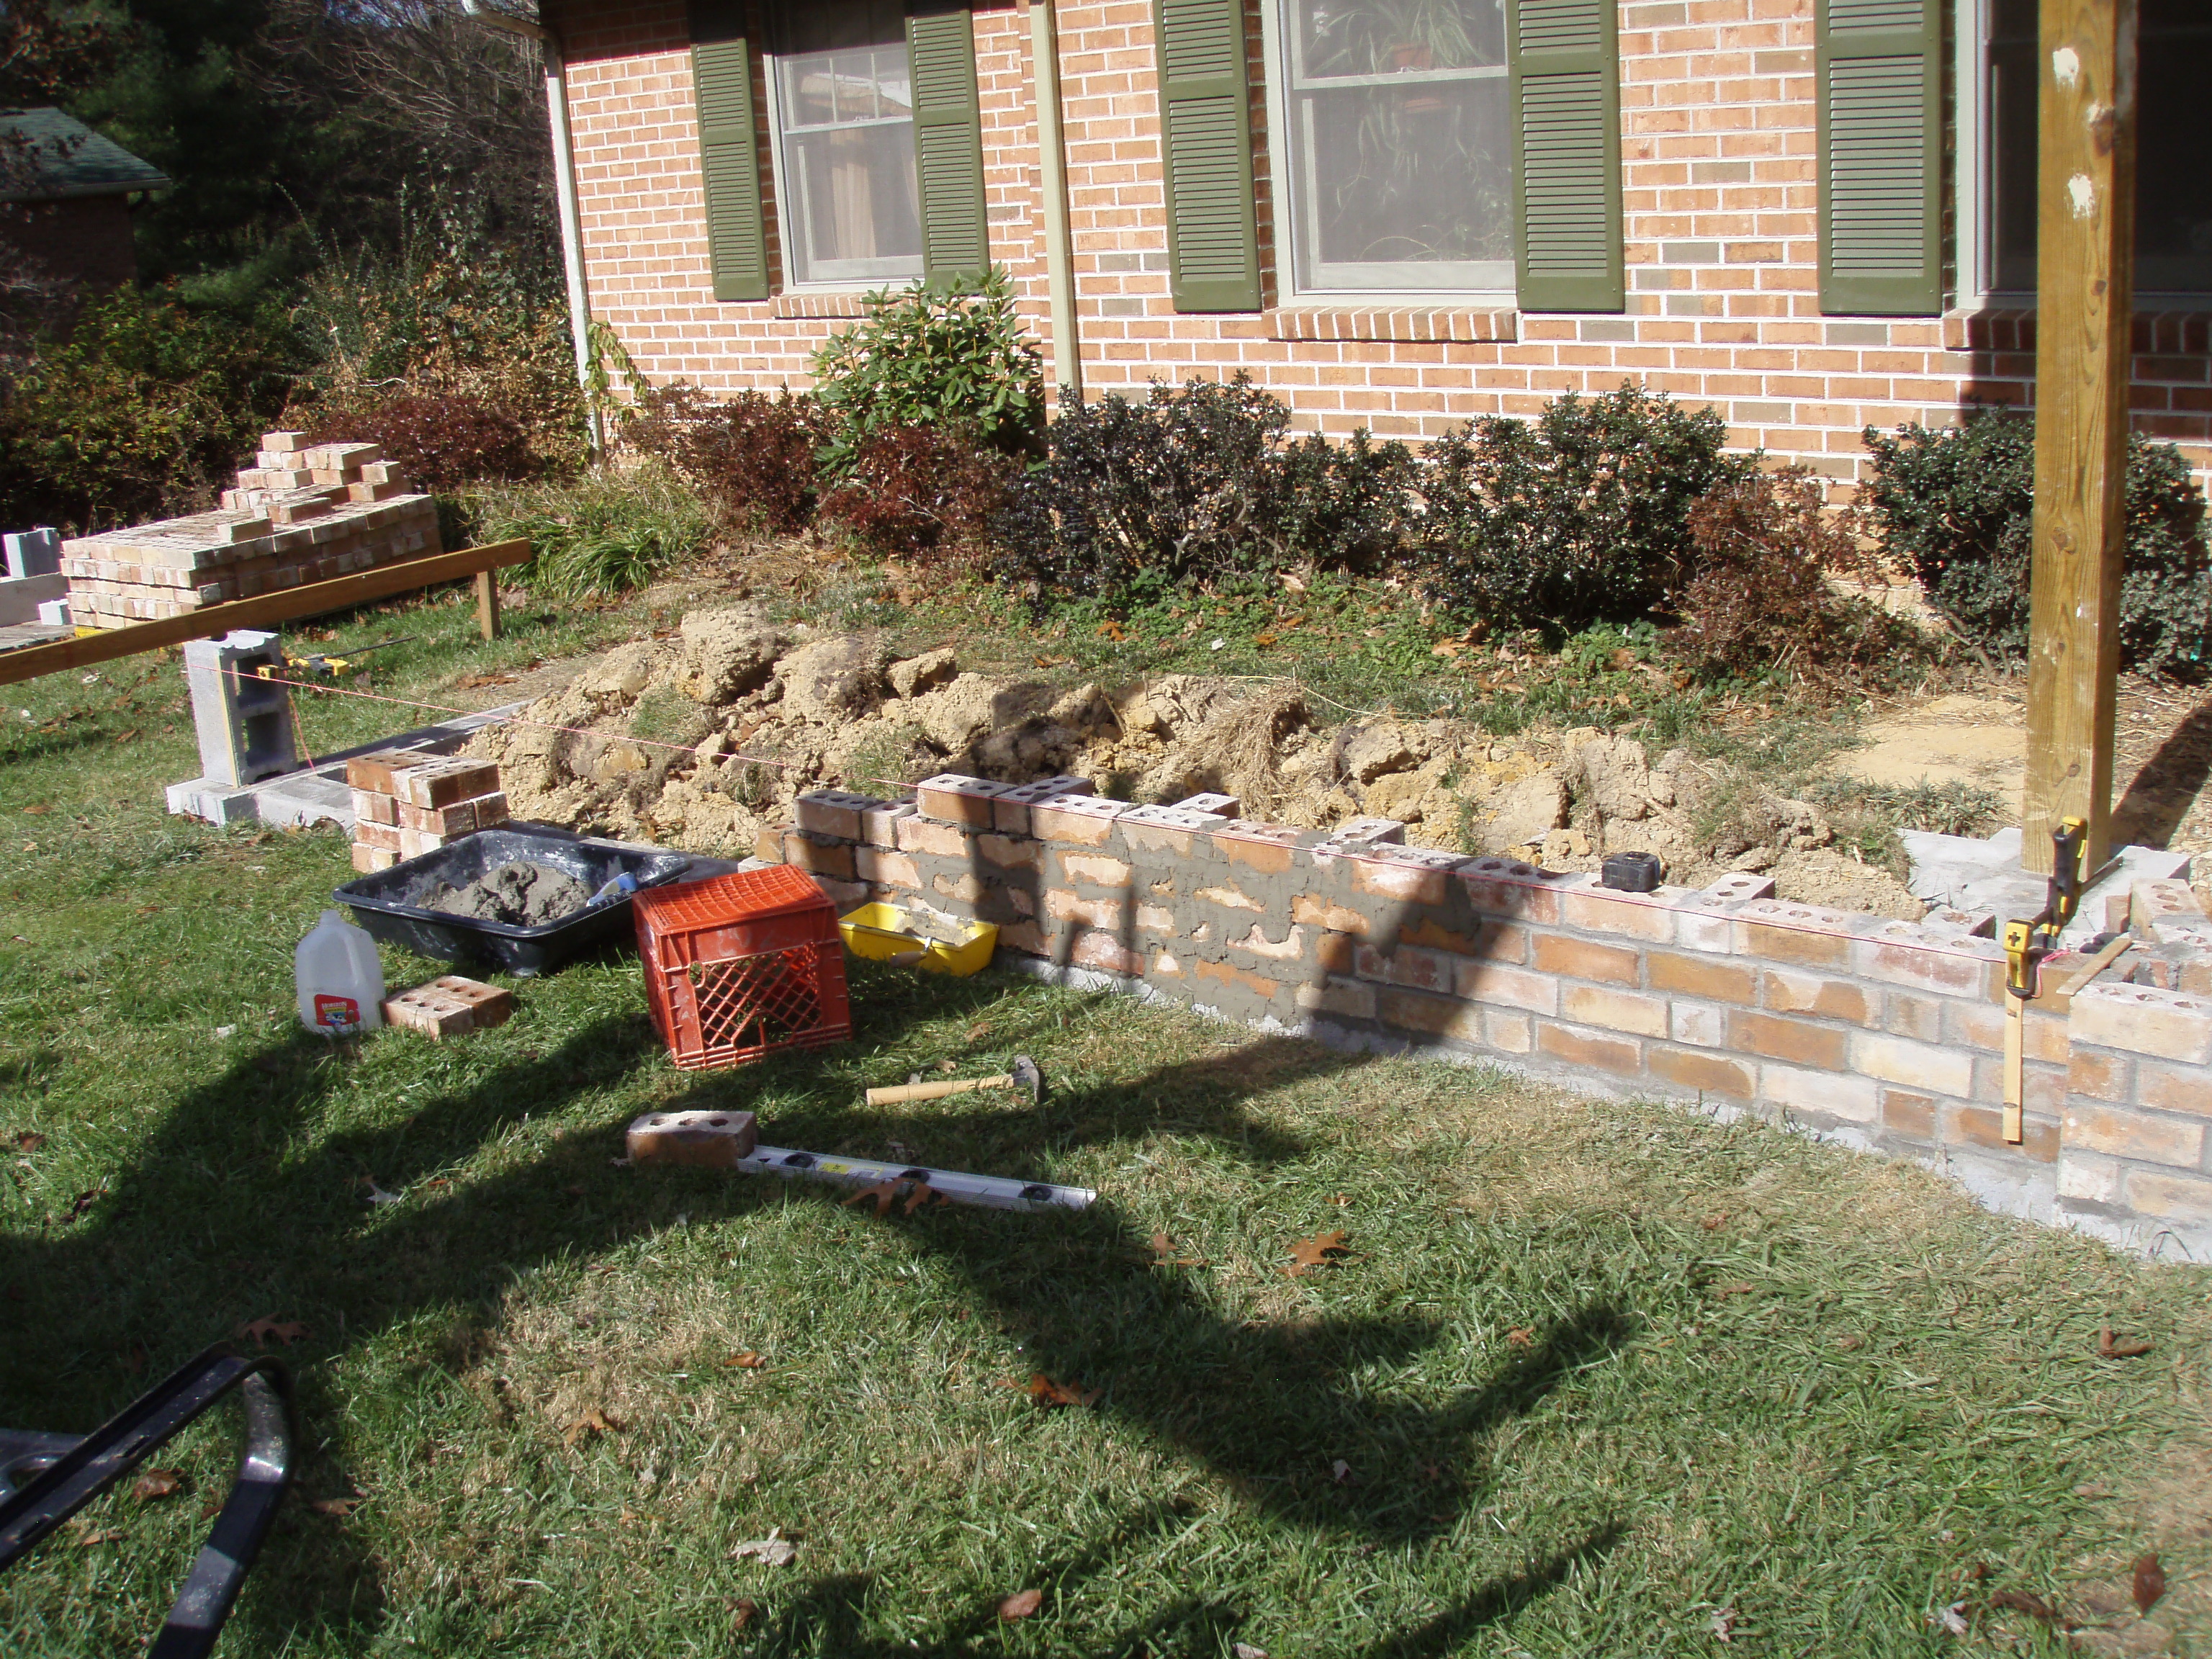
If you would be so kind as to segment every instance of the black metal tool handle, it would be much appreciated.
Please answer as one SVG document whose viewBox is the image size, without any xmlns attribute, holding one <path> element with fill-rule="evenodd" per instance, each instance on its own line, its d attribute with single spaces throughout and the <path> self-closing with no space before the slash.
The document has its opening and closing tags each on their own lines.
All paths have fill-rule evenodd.
<svg viewBox="0 0 2212 1659">
<path fill-rule="evenodd" d="M 294 1448 L 291 1419 L 292 1386 L 289 1373 L 274 1357 L 241 1357 L 216 1347 L 204 1352 L 90 1434 L 73 1443 L 56 1436 L 9 1436 L 0 1444 L 14 1470 L 38 1470 L 13 1491 L 0 1486 L 0 1572 L 15 1563 L 65 1521 L 233 1390 L 239 1389 L 246 1415 L 246 1446 L 234 1483 L 157 1638 L 148 1650 L 149 1659 L 204 1659 L 211 1650 L 270 1527 L 290 1475 Z"/>
</svg>

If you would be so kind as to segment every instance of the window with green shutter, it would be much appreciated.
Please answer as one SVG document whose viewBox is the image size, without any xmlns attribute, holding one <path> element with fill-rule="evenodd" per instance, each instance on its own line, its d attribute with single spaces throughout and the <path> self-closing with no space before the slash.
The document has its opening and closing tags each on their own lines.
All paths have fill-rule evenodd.
<svg viewBox="0 0 2212 1659">
<path fill-rule="evenodd" d="M 1821 310 L 1827 314 L 1934 315 L 1942 309 L 1941 196 L 1942 150 L 1940 0 L 1816 0 L 1817 138 L 1820 193 L 1819 239 Z"/>
<path fill-rule="evenodd" d="M 696 113 L 698 126 L 714 297 L 724 301 L 764 301 L 769 295 L 748 46 L 743 0 L 692 0 L 690 16 Z"/>
<path fill-rule="evenodd" d="M 1257 311 L 1261 299 L 1243 0 L 1155 0 L 1154 15 L 1160 89 L 1172 305 L 1181 313 Z"/>
<path fill-rule="evenodd" d="M 967 5 L 919 6 L 906 25 L 913 93 L 915 158 L 925 274 L 930 282 L 971 287 L 980 283 L 989 261 L 973 29 Z"/>
<path fill-rule="evenodd" d="M 1621 207 L 1617 15 L 1613 0 L 1519 0 L 1514 9 L 1511 49 L 1512 103 L 1517 122 L 1515 191 L 1519 232 L 1516 262 L 1517 304 L 1529 311 L 1620 312 L 1626 307 Z"/>
</svg>

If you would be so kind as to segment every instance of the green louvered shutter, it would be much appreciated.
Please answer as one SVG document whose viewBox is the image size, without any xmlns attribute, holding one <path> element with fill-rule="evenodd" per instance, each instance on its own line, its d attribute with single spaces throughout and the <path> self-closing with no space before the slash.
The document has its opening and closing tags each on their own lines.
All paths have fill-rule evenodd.
<svg viewBox="0 0 2212 1659">
<path fill-rule="evenodd" d="M 1169 234 L 1171 303 L 1181 313 L 1247 312 L 1261 307 L 1243 0 L 1155 0 L 1154 15 L 1163 112 L 1164 163 Z"/>
<path fill-rule="evenodd" d="M 1625 308 L 1616 9 L 1613 0 L 1519 0 L 1512 13 L 1511 96 L 1516 119 L 1515 186 L 1519 237 L 1516 251 L 1517 304 L 1529 311 L 1618 312 Z"/>
<path fill-rule="evenodd" d="M 690 13 L 695 103 L 699 130 L 714 297 L 720 301 L 762 301 L 769 297 L 748 45 L 744 32 L 744 0 L 692 0 Z"/>
<path fill-rule="evenodd" d="M 917 173 L 925 276 L 928 282 L 971 289 L 980 283 L 989 263 L 974 43 L 970 14 L 965 4 L 920 10 L 907 20 L 907 34 L 914 94 Z"/>
<path fill-rule="evenodd" d="M 1939 0 L 1819 0 L 1816 18 L 1820 309 L 1830 314 L 1934 315 L 1942 311 L 1942 33 Z"/>
</svg>

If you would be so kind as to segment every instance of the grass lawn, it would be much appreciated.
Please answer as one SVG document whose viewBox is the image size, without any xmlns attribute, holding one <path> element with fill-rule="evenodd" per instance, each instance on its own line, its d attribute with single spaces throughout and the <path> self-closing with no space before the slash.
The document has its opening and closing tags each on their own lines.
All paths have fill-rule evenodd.
<svg viewBox="0 0 2212 1659">
<path fill-rule="evenodd" d="M 956 983 L 855 964 L 854 1043 L 730 1073 L 678 1074 L 656 1045 L 629 958 L 523 982 L 508 1025 L 443 1048 L 389 1032 L 345 1054 L 295 1028 L 289 955 L 349 867 L 337 835 L 221 831 L 162 817 L 158 787 L 196 771 L 179 666 L 147 658 L 0 693 L 0 1423 L 82 1431 L 195 1351 L 264 1316 L 298 1322 L 302 1468 L 222 1650 L 230 1655 L 975 1655 L 1569 1656 L 1723 1651 L 1802 1655 L 2065 1650 L 2026 1599 L 2069 1603 L 2155 1544 L 2171 1579 L 2165 1652 L 2212 1652 L 2212 1540 L 2201 1491 L 2212 1273 L 2144 1267 L 2079 1239 L 1984 1215 L 1931 1177 L 1753 1123 L 1718 1126 L 1672 1108 L 1582 1103 L 1492 1072 L 1348 1057 L 998 972 Z M 159 1502 L 113 1494 L 0 1582 L 0 1651 L 25 1656 L 126 1652 L 158 1623 L 236 1455 L 228 1418 L 172 1447 L 183 1491 Z M 943 1210 L 879 1217 L 820 1188 L 619 1166 L 622 1127 L 638 1111 L 680 1103 L 757 1109 L 779 1143 L 1095 1186 L 1093 1212 L 1038 1217 Z M 468 645 L 465 609 L 440 604 L 349 622 L 343 642 L 418 632 L 377 686 L 428 696 L 459 672 L 573 648 L 644 613 L 519 623 L 496 648 Z M 860 1091 L 938 1064 L 995 1070 L 1016 1051 L 1036 1056 L 1052 1087 L 1041 1109 L 989 1094 L 871 1111 Z M 308 711 L 310 740 L 325 750 L 393 729 L 368 705 Z M 1351 1254 L 1293 1278 L 1292 1245 L 1339 1230 Z M 732 1556 L 777 1528 L 799 1547 L 786 1567 Z M 2105 1324 L 2152 1341 L 2143 1358 L 2098 1358 Z M 1024 1387 L 1038 1373 L 1088 1403 L 1048 1407 Z M 1035 1615 L 1002 1622 L 1000 1598 L 1035 1589 Z M 1972 1634 L 1947 1635 L 1930 1617 L 1963 1601 Z M 388 953 L 395 987 L 437 968 Z"/>
</svg>

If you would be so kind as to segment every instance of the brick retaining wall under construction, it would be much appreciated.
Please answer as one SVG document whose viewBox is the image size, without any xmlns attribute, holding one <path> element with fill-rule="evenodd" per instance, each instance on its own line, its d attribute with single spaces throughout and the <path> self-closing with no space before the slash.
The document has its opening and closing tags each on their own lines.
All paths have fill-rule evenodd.
<svg viewBox="0 0 2212 1659">
<path fill-rule="evenodd" d="M 2130 919 L 2136 946 L 2070 1000 L 2055 992 L 2087 964 L 2076 952 L 2050 956 L 2025 1021 L 2025 1139 L 2002 1139 L 2004 954 L 1974 916 L 1917 924 L 1773 899 L 1765 878 L 1732 874 L 1708 888 L 1629 894 L 1503 857 L 1469 857 L 1395 844 L 1401 826 L 1371 819 L 1330 833 L 1246 822 L 1222 798 L 1197 798 L 1213 811 L 1101 800 L 1074 778 L 1019 787 L 946 777 L 921 785 L 914 805 L 827 792 L 799 798 L 796 829 L 767 833 L 760 853 L 809 869 L 844 908 L 873 896 L 999 923 L 1001 945 L 1092 982 L 1162 994 L 1218 1017 L 1355 1049 L 1487 1060 L 1575 1087 L 1752 1109 L 1860 1147 L 1916 1158 L 1949 1173 L 1993 1208 L 2069 1224 L 2158 1254 L 2212 1260 L 2212 929 L 2183 883 L 2138 884 Z"/>
</svg>

